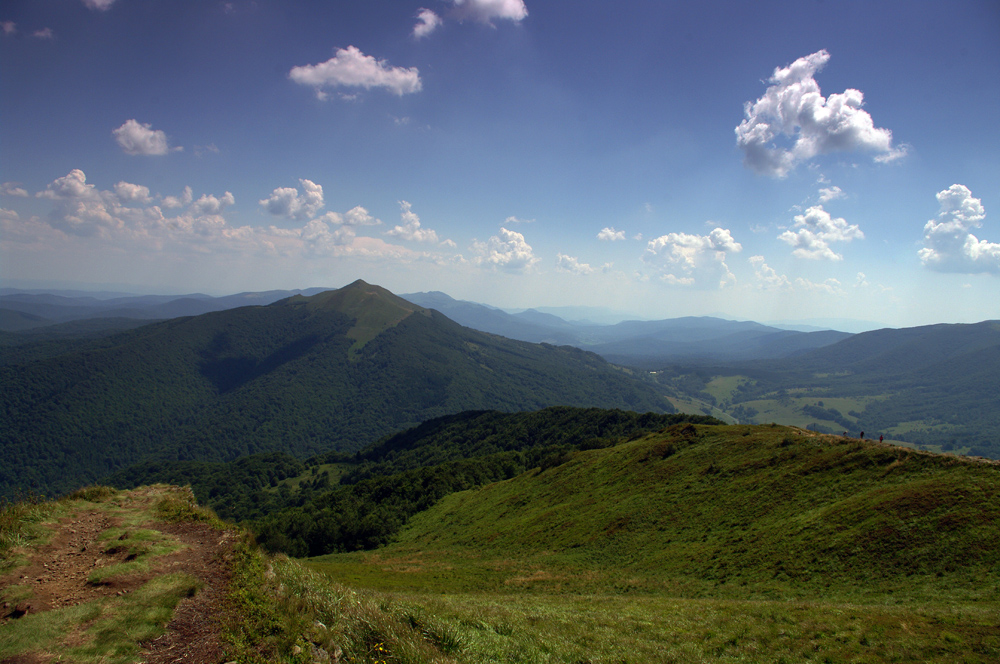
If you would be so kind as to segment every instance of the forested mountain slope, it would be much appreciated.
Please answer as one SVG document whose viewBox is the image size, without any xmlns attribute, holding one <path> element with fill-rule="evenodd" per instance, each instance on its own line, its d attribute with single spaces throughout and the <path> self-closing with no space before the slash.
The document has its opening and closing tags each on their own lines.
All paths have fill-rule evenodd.
<svg viewBox="0 0 1000 664">
<path fill-rule="evenodd" d="M 228 460 L 252 453 L 282 451 L 301 457 L 332 449 L 356 450 L 379 437 L 433 417 L 471 409 L 528 410 L 559 404 L 667 412 L 673 409 L 653 386 L 580 349 L 517 342 L 464 328 L 438 313 L 406 302 L 385 290 L 359 281 L 346 287 L 309 297 L 297 296 L 264 307 L 247 307 L 151 324 L 56 356 L 0 368 L 0 456 L 0 491 L 6 494 L 19 488 L 47 492 L 70 489 L 146 459 Z"/>
</svg>

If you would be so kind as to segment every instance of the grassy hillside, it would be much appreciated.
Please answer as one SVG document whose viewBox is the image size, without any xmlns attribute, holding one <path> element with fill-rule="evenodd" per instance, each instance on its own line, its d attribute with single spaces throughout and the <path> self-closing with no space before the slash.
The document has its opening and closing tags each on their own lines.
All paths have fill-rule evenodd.
<svg viewBox="0 0 1000 664">
<path fill-rule="evenodd" d="M 793 359 L 688 368 L 672 366 L 656 373 L 663 387 L 693 402 L 704 401 L 743 422 L 780 422 L 832 433 L 864 431 L 876 439 L 879 435 L 938 451 L 952 451 L 1000 459 L 1000 412 L 995 395 L 1000 393 L 1000 321 L 989 321 L 966 325 L 937 325 L 897 330 L 879 330 L 860 334 Z"/>
<path fill-rule="evenodd" d="M 780 598 L 816 595 L 854 597 L 891 593 L 912 598 L 933 598 L 941 594 L 1000 601 L 1000 467 L 780 427 L 677 425 L 668 430 L 610 448 L 577 452 L 561 465 L 448 496 L 431 509 L 416 515 L 401 532 L 398 542 L 373 554 L 317 559 L 339 574 L 384 587 L 414 588 L 428 585 L 451 589 L 530 587 L 548 591 L 669 593 L 684 596 Z M 445 575 L 445 564 L 459 568 Z"/>
<path fill-rule="evenodd" d="M 153 324 L 56 355 L 0 367 L 0 451 L 5 461 L 0 470 L 0 495 L 25 487 L 44 492 L 68 490 L 144 460 L 224 461 L 250 454 L 279 451 L 302 458 L 331 449 L 355 451 L 379 437 L 431 418 L 470 409 L 529 410 L 560 404 L 668 412 L 673 409 L 653 385 L 578 349 L 517 342 L 465 329 L 437 313 L 413 305 L 376 286 L 358 282 L 340 290 L 309 297 L 298 296 L 264 307 L 247 307 Z"/>
</svg>

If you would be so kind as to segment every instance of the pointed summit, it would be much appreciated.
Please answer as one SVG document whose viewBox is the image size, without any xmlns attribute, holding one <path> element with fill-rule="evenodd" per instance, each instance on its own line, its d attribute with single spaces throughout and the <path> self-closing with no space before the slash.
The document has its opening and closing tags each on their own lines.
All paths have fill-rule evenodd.
<svg viewBox="0 0 1000 664">
<path fill-rule="evenodd" d="M 336 311 L 355 319 L 355 324 L 346 335 L 355 341 L 351 349 L 352 356 L 369 341 L 414 313 L 430 315 L 428 310 L 413 304 L 397 296 L 386 289 L 359 279 L 340 289 L 324 292 L 310 297 L 298 296 L 287 299 L 285 303 L 292 306 L 304 306 L 313 311 Z"/>
</svg>

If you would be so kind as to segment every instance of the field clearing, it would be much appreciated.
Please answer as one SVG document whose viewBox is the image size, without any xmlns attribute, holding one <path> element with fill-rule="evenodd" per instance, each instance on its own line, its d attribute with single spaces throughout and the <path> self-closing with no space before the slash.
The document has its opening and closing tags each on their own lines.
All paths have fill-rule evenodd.
<svg viewBox="0 0 1000 664">
<path fill-rule="evenodd" d="M 678 598 L 663 594 L 632 592 L 586 594 L 516 590 L 441 592 L 457 576 L 471 582 L 467 569 L 447 568 L 444 557 L 416 555 L 407 561 L 370 558 L 367 564 L 351 553 L 354 563 L 328 565 L 309 563 L 307 567 L 324 572 L 331 581 L 356 588 L 359 594 L 375 593 L 383 607 L 396 606 L 434 621 L 435 633 L 446 635 L 456 662 L 506 661 L 563 663 L 588 662 L 803 662 L 993 662 L 1000 654 L 1000 606 L 995 603 L 896 603 L 888 596 L 872 603 L 819 600 L 772 601 L 706 598 Z M 427 590 L 401 587 L 400 576 L 413 573 L 430 582 Z M 411 565 L 410 571 L 384 575 L 385 570 L 402 562 Z M 532 575 L 539 580 L 557 575 L 539 569 Z M 422 574 L 413 566 L 423 566 Z"/>
<path fill-rule="evenodd" d="M 702 415 L 709 415 L 730 424 L 734 424 L 738 421 L 727 413 L 707 402 L 691 398 L 686 399 L 667 396 L 668 400 L 680 413 Z"/>
<path fill-rule="evenodd" d="M 833 421 L 818 419 L 814 416 L 803 413 L 801 409 L 805 406 L 814 406 L 821 402 L 824 408 L 838 410 L 846 418 L 856 421 L 854 417 L 848 415 L 849 411 L 862 412 L 869 402 L 888 398 L 882 395 L 875 397 L 830 397 L 826 396 L 788 397 L 782 400 L 776 399 L 760 399 L 743 402 L 738 404 L 756 409 L 758 413 L 754 418 L 757 423 L 777 422 L 781 424 L 802 427 L 814 422 L 827 426 L 834 430 L 843 429 L 843 425 Z M 851 431 L 852 436 L 858 433 Z"/>
<path fill-rule="evenodd" d="M 715 376 L 707 383 L 704 391 L 710 394 L 718 401 L 726 401 L 731 400 L 734 392 L 742 385 L 749 382 L 754 382 L 748 376 L 736 375 L 734 376 Z"/>
</svg>

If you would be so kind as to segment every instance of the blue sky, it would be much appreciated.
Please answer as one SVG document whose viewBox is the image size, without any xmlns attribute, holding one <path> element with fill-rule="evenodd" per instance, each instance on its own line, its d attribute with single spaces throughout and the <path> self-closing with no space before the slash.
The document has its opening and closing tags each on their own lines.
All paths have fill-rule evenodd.
<svg viewBox="0 0 1000 664">
<path fill-rule="evenodd" d="M 1000 10 L 998 2 L 599 2 L 516 0 L 247 1 L 13 0 L 0 9 L 0 272 L 6 286 L 110 287 L 140 292 L 221 294 L 274 288 L 339 287 L 360 277 L 398 292 L 441 290 L 455 297 L 506 307 L 585 305 L 614 308 L 648 318 L 716 314 L 754 320 L 856 318 L 897 326 L 1000 318 Z"/>
</svg>

